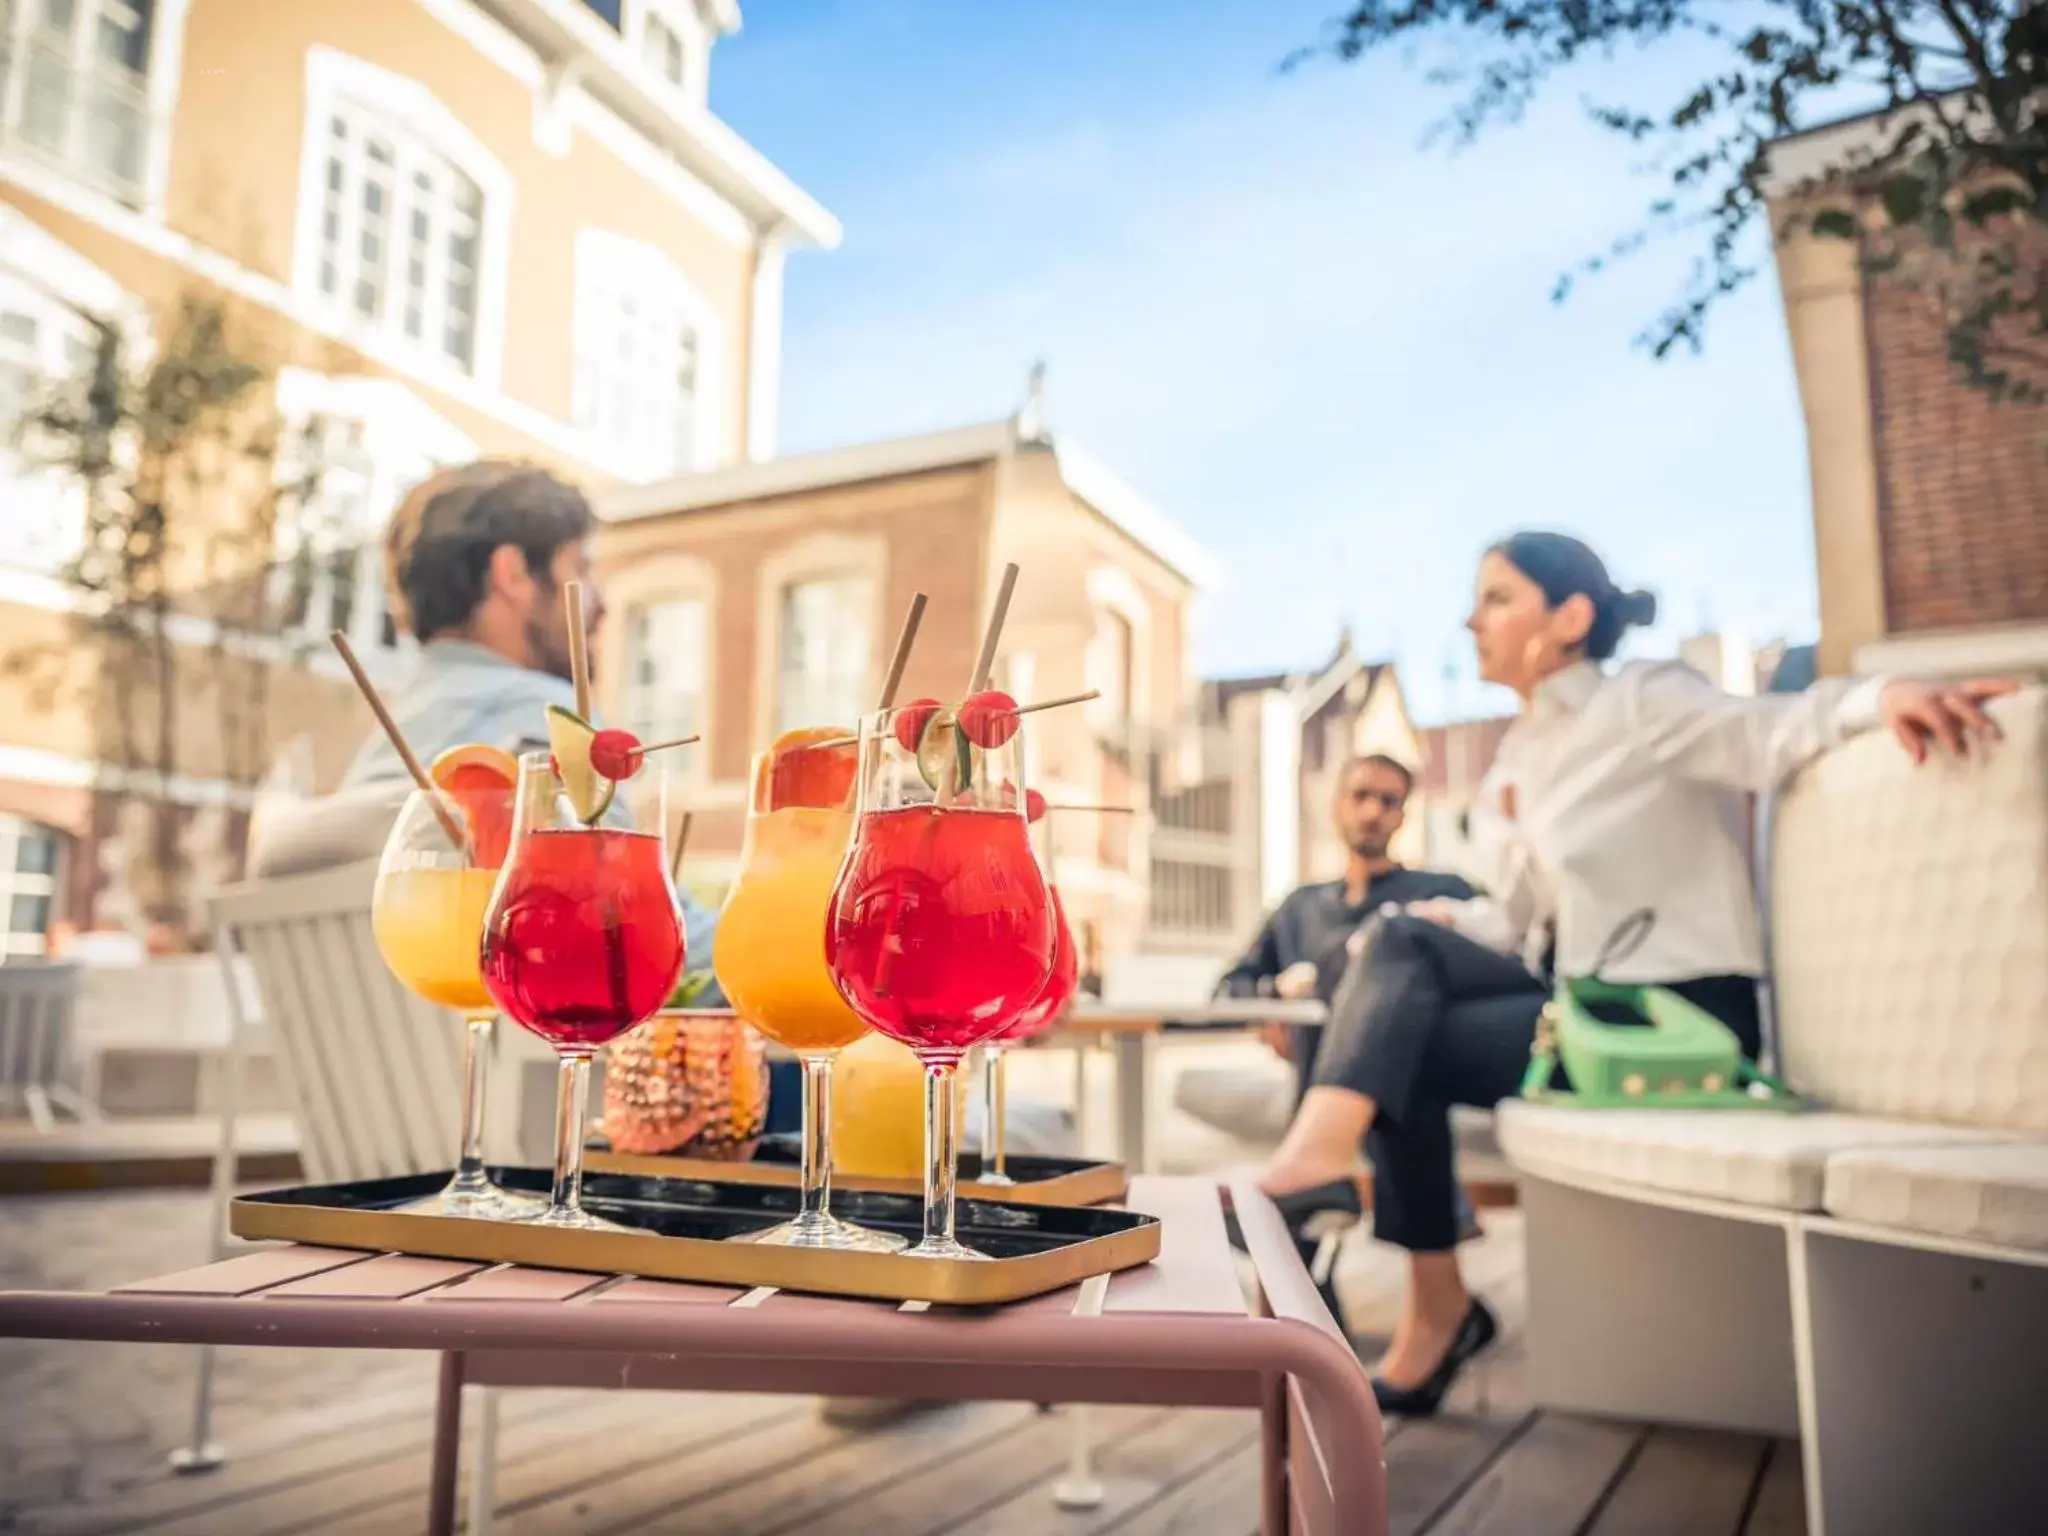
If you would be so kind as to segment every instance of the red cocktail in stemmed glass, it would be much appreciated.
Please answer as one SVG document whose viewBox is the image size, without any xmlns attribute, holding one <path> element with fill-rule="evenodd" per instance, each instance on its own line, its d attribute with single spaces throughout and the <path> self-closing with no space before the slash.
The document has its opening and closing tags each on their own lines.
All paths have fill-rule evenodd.
<svg viewBox="0 0 2048 1536">
<path fill-rule="evenodd" d="M 875 1029 L 912 1048 L 925 1066 L 925 1236 L 908 1257 L 981 1258 L 954 1238 L 954 1187 L 958 1132 L 952 1076 L 967 1049 L 1008 1029 L 1042 995 L 1056 948 L 1054 908 L 1031 848 L 1022 809 L 1021 754 L 1016 737 L 984 749 L 959 738 L 943 714 L 922 732 L 915 752 L 899 743 L 886 712 L 862 721 L 859 818 L 829 906 L 825 952 L 835 983 L 853 1010 Z"/>
<path fill-rule="evenodd" d="M 1078 987 L 1079 971 L 1077 954 L 1057 888 L 1048 885 L 1056 931 L 1056 946 L 1051 970 L 1038 995 L 1011 1024 L 984 1042 L 984 1165 L 979 1181 L 986 1184 L 1014 1183 L 1007 1174 L 1004 1141 L 1003 1054 L 1008 1048 L 1045 1032 L 1066 1010 Z"/>
<path fill-rule="evenodd" d="M 536 1222 L 570 1228 L 615 1227 L 581 1209 L 580 1186 L 589 1062 L 601 1046 L 650 1017 L 664 1004 L 684 966 L 685 950 L 681 910 L 666 866 L 663 835 L 596 823 L 573 804 L 546 751 L 522 756 L 511 846 L 485 921 L 481 967 L 487 988 L 507 1015 L 554 1046 L 561 1059 L 554 1180 L 549 1207 Z M 649 763 L 641 775 L 663 772 Z M 652 799 L 663 804 L 658 780 Z"/>
</svg>

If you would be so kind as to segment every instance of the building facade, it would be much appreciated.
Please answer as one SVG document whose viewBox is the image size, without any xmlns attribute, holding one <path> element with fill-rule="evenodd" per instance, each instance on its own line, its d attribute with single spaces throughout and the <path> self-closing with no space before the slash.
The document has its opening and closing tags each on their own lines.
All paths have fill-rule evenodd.
<svg viewBox="0 0 2048 1536">
<path fill-rule="evenodd" d="M 647 739 L 702 732 L 705 745 L 676 753 L 671 798 L 694 816 L 686 875 L 711 898 L 730 880 L 740 850 L 752 755 L 789 728 L 852 724 L 874 705 L 901 620 L 916 591 L 929 603 L 899 696 L 957 699 L 965 692 L 1003 565 L 1021 567 L 993 675 L 1020 702 L 1098 691 L 1095 701 L 1034 716 L 1024 732 L 1026 777 L 1057 807 L 1130 806 L 1132 815 L 1054 810 L 1039 835 L 1079 945 L 1094 958 L 1135 948 L 1147 923 L 1150 849 L 1163 782 L 1152 776 L 1151 742 L 1187 719 L 1192 694 L 1188 629 L 1195 594 L 1212 577 L 1209 558 L 1084 450 L 1039 430 L 1026 415 L 956 430 L 795 456 L 601 494 L 600 574 L 610 614 L 599 652 L 599 697 L 606 714 Z"/>
<path fill-rule="evenodd" d="M 1998 402 L 1966 383 L 1947 355 L 1946 324 L 1929 297 L 1891 276 L 1864 271 L 1852 241 L 1812 236 L 1810 214 L 1824 204 L 1853 206 L 1861 217 L 1875 218 L 1873 199 L 1840 182 L 1839 170 L 1879 142 L 1887 120 L 1861 117 L 1789 138 L 1773 146 L 1769 200 L 1772 227 L 1785 231 L 1775 255 L 1807 428 L 1822 628 L 1818 656 L 1823 673 L 1902 671 L 1951 674 L 2010 671 L 2048 675 L 2048 410 Z"/>
<path fill-rule="evenodd" d="M 40 384 L 79 366 L 101 321 L 148 340 L 187 299 L 233 306 L 264 356 L 275 417 L 286 426 L 317 421 L 329 445 L 320 549 L 260 551 L 315 573 L 287 609 L 300 635 L 243 636 L 229 647 L 242 664 L 289 668 L 290 685 L 269 687 L 270 739 L 307 738 L 324 782 L 369 725 L 318 643 L 330 627 L 348 631 L 375 671 L 388 671 L 406 646 L 386 618 L 377 540 L 403 491 L 436 466 L 490 453 L 541 462 L 594 486 L 656 481 L 774 453 L 783 265 L 792 248 L 836 244 L 836 221 L 706 108 L 709 56 L 740 18 L 727 0 L 0 0 L 0 413 L 17 420 Z M 18 670 L 0 668 L 0 854 L 15 853 L 8 950 L 33 952 L 51 921 L 91 922 L 126 784 L 89 702 L 36 697 Z M 79 498 L 20 452 L 0 463 L 0 656 L 65 645 L 80 597 L 61 576 L 79 541 Z M 164 793 L 229 829 L 248 800 L 248 775 L 221 762 L 207 731 L 188 730 Z M 181 614 L 180 645 L 216 646 L 200 618 Z M 198 669 L 196 688 L 240 685 Z"/>
</svg>

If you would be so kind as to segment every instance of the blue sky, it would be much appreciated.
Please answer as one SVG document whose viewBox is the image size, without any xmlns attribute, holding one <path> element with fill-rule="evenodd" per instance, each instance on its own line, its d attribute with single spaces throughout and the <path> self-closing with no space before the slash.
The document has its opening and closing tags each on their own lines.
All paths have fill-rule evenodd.
<svg viewBox="0 0 2048 1536">
<path fill-rule="evenodd" d="M 1277 62 L 1340 8 L 1336 0 L 1045 0 L 1029 5 L 926 0 L 756 0 L 713 58 L 713 106 L 844 220 L 844 247 L 790 263 L 782 447 L 791 452 L 992 419 L 1015 408 L 1032 358 L 1046 358 L 1051 426 L 1085 444 L 1219 556 L 1228 576 L 1196 618 L 1197 662 L 1206 674 L 1314 664 L 1347 622 L 1367 650 L 1397 655 L 1417 715 L 1442 716 L 1447 662 L 1471 671 L 1460 629 L 1476 555 L 1493 536 L 1522 525 L 1569 527 L 1605 553 L 1619 581 L 1660 591 L 1666 619 L 1646 650 L 1703 624 L 1810 637 L 1815 607 L 1803 431 L 1777 288 L 1767 276 L 1717 313 L 1705 356 L 1654 363 L 1629 340 L 1675 288 L 1692 248 L 1672 245 L 1589 282 L 1561 308 L 1547 299 L 1556 273 L 1626 229 L 1658 184 L 1634 170 L 1640 154 L 1585 124 L 1574 83 L 1518 125 L 1459 153 L 1420 144 L 1448 97 L 1397 57 L 1278 73 Z M 1680 80 L 1671 61 L 1629 59 L 1607 78 Z M 1447 697 L 1459 714 L 1503 704 L 1462 681 Z"/>
</svg>

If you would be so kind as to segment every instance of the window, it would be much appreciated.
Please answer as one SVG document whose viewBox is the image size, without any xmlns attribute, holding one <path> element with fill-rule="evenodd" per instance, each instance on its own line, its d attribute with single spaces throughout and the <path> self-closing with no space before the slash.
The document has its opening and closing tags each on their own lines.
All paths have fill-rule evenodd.
<svg viewBox="0 0 2048 1536">
<path fill-rule="evenodd" d="M 328 118 L 319 230 L 318 291 L 343 306 L 354 319 L 400 334 L 408 341 L 446 356 L 467 372 L 474 372 L 478 323 L 483 195 L 477 184 L 445 158 L 361 107 L 345 103 Z"/>
<path fill-rule="evenodd" d="M 622 0 L 582 0 L 585 6 L 615 30 L 622 30 Z"/>
<path fill-rule="evenodd" d="M 1101 698 L 1094 703 L 1098 719 L 1106 725 L 1119 729 L 1129 724 L 1132 710 L 1132 681 L 1134 660 L 1133 627 L 1127 616 L 1112 610 L 1098 608 L 1094 621 L 1094 631 L 1087 660 L 1088 686 L 1100 691 Z"/>
<path fill-rule="evenodd" d="M 343 630 L 362 654 L 391 653 L 403 644 L 389 607 L 384 568 L 383 531 L 404 494 L 438 468 L 475 458 L 475 446 L 403 386 L 389 379 L 333 378 L 288 368 L 278 381 L 279 414 L 299 426 L 279 464 L 280 480 L 318 481 L 315 494 L 280 521 L 270 597 L 280 631 L 296 642 L 323 645 L 332 629 Z"/>
<path fill-rule="evenodd" d="M 83 534 L 83 499 L 54 472 L 37 473 L 23 463 L 14 436 L 24 418 L 37 407 L 48 390 L 91 367 L 94 346 L 85 320 L 51 295 L 0 272 L 0 476 L 7 480 L 5 492 L 12 515 L 0 517 L 0 563 L 50 570 L 74 553 Z"/>
<path fill-rule="evenodd" d="M 686 88 L 689 82 L 689 55 L 682 35 L 663 18 L 650 12 L 645 17 L 642 34 L 642 52 L 648 64 L 667 82 L 679 88 Z"/>
<path fill-rule="evenodd" d="M 0 897 L 5 900 L 6 922 L 0 930 L 0 963 L 10 956 L 41 956 L 46 953 L 47 937 L 56 905 L 61 835 L 50 828 L 12 816 L 0 815 Z"/>
<path fill-rule="evenodd" d="M 293 284 L 334 325 L 390 366 L 419 371 L 446 369 L 495 387 L 501 363 L 514 182 L 473 132 L 421 84 L 323 46 L 307 49 L 306 111 L 293 251 Z"/>
<path fill-rule="evenodd" d="M 151 108 L 147 79 L 153 0 L 18 0 L 0 10 L 10 34 L 1 41 L 7 135 L 133 206 L 143 201 Z"/>
<path fill-rule="evenodd" d="M 851 724 L 869 704 L 865 698 L 870 652 L 874 586 L 868 578 L 855 576 L 805 580 L 782 587 L 778 620 L 778 669 L 775 716 L 777 733 L 806 726 Z"/>
<path fill-rule="evenodd" d="M 716 325 L 708 306 L 675 266 L 651 246 L 601 231 L 585 230 L 578 243 L 572 407 L 576 424 L 596 438 L 601 451 L 650 478 L 711 468 L 717 456 L 713 402 Z"/>
<path fill-rule="evenodd" d="M 700 732 L 703 726 L 705 681 L 707 674 L 707 603 L 693 598 L 636 604 L 624 614 L 623 674 L 620 695 L 620 722 L 644 741 L 667 740 Z"/>
</svg>

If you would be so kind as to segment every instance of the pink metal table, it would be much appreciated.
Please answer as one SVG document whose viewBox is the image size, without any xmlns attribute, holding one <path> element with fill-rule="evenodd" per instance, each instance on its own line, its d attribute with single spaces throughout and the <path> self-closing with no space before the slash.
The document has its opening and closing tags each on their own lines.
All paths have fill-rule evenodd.
<svg viewBox="0 0 2048 1536">
<path fill-rule="evenodd" d="M 1387 1508 L 1381 1425 L 1365 1372 L 1324 1308 L 1276 1210 L 1247 1185 L 1229 1190 L 1257 1277 L 1257 1306 L 1248 1312 L 1224 1228 L 1221 1192 L 1207 1180 L 1137 1178 L 1128 1204 L 1162 1219 L 1162 1252 L 1157 1262 L 1001 1308 L 960 1310 L 686 1284 L 289 1245 L 98 1293 L 0 1292 L 0 1336 L 226 1345 L 439 1350 L 442 1354 L 427 1528 L 433 1536 L 453 1533 L 464 1384 L 765 1391 L 839 1396 L 1258 1408 L 1263 1420 L 1262 1529 L 1266 1536 L 1384 1536 Z"/>
</svg>

